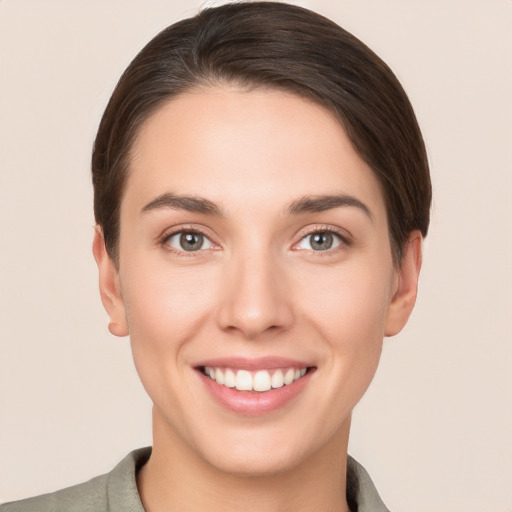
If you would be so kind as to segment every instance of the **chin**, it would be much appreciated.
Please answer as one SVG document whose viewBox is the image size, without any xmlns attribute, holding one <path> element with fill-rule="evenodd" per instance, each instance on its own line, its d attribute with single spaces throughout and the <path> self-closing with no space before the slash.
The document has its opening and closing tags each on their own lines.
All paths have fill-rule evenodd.
<svg viewBox="0 0 512 512">
<path fill-rule="evenodd" d="M 211 465 L 221 472 L 235 476 L 246 477 L 268 477 L 288 472 L 299 466 L 305 455 L 297 450 L 290 449 L 276 452 L 264 451 L 266 452 L 258 452 L 255 450 L 237 450 L 233 453 L 214 454 L 208 461 Z"/>
<path fill-rule="evenodd" d="M 207 461 L 209 465 L 227 474 L 251 477 L 264 477 L 293 472 L 294 470 L 311 462 L 313 458 L 322 454 L 342 452 L 344 448 L 345 434 L 339 431 L 331 432 L 318 429 L 313 431 L 308 428 L 292 428 L 288 425 L 279 425 L 277 421 L 269 428 L 243 429 L 225 432 L 224 436 L 220 434 L 214 436 L 216 442 L 212 445 L 212 439 L 203 439 L 203 446 L 197 446 L 195 451 L 202 454 L 203 459 Z"/>
</svg>

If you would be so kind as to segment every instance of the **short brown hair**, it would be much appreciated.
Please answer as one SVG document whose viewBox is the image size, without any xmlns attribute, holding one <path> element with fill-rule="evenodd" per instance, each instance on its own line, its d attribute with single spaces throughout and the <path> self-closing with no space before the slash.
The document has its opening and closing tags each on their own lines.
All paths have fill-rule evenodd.
<svg viewBox="0 0 512 512">
<path fill-rule="evenodd" d="M 372 168 L 382 188 L 387 210 L 392 251 L 396 263 L 400 262 L 404 246 L 411 231 L 417 229 L 425 236 L 428 229 L 431 198 L 431 186 L 425 146 L 413 109 L 402 87 L 388 66 L 371 50 L 358 39 L 325 17 L 303 8 L 287 4 L 270 2 L 242 2 L 206 9 L 194 17 L 180 21 L 163 30 L 142 49 L 120 78 L 102 118 L 93 149 L 92 162 L 95 219 L 103 230 L 107 249 L 112 259 L 118 262 L 119 212 L 129 166 L 130 150 L 141 125 L 159 106 L 187 90 L 203 85 L 227 83 L 249 88 L 260 87 L 285 90 L 314 101 L 336 114 L 361 158 Z"/>
</svg>

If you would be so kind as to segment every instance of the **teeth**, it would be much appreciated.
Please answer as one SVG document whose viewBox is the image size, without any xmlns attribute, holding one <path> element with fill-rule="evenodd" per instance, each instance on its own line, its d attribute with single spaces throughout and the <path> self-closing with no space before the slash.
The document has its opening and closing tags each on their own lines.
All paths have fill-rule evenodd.
<svg viewBox="0 0 512 512">
<path fill-rule="evenodd" d="M 220 384 L 224 384 L 224 376 L 222 371 L 218 368 L 215 371 L 215 380 Z"/>
<path fill-rule="evenodd" d="M 236 386 L 236 377 L 235 373 L 231 370 L 227 369 L 224 374 L 224 385 L 228 387 L 233 388 Z"/>
<path fill-rule="evenodd" d="M 293 369 L 288 369 L 284 377 L 284 384 L 287 385 L 291 384 L 294 380 L 294 376 L 295 372 Z"/>
<path fill-rule="evenodd" d="M 277 370 L 272 376 L 271 381 L 271 387 L 274 388 L 278 388 L 283 386 L 284 384 L 284 376 L 281 370 Z"/>
<path fill-rule="evenodd" d="M 239 370 L 236 375 L 236 390 L 252 390 L 253 388 L 252 376 L 249 371 L 243 370 Z"/>
<path fill-rule="evenodd" d="M 254 391 L 258 391 L 261 392 L 270 390 L 272 388 L 270 375 L 268 371 L 259 371 L 254 375 L 252 387 Z"/>
<path fill-rule="evenodd" d="M 204 373 L 219 384 L 242 391 L 250 391 L 263 392 L 288 385 L 301 378 L 306 374 L 307 368 L 296 369 L 298 368 L 280 369 L 273 372 L 266 370 L 259 370 L 253 374 L 246 370 L 240 370 L 236 371 L 228 368 L 226 369 L 220 368 L 204 367 Z"/>
</svg>

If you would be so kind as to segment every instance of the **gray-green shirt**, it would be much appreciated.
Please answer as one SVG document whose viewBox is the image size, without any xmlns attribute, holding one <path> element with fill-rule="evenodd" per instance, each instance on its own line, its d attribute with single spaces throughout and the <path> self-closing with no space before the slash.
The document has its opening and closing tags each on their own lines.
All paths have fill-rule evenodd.
<svg viewBox="0 0 512 512">
<path fill-rule="evenodd" d="M 145 512 L 136 486 L 136 473 L 147 461 L 151 452 L 151 448 L 143 448 L 132 452 L 126 457 L 109 473 L 97 477 L 87 482 L 52 493 L 0 505 L 0 512 Z M 349 457 L 348 461 L 347 480 L 353 483 L 355 500 L 357 504 L 357 512 L 389 512 L 379 496 L 375 487 L 365 469 L 353 459 Z"/>
</svg>

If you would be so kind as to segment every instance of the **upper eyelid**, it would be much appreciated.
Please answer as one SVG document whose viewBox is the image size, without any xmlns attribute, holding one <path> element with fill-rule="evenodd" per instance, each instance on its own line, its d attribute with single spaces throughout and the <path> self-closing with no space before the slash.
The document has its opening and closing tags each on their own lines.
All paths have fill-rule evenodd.
<svg viewBox="0 0 512 512">
<path fill-rule="evenodd" d="M 162 231 L 162 233 L 158 236 L 158 240 L 162 242 L 168 239 L 177 234 L 185 232 L 192 233 L 198 233 L 204 236 L 209 239 L 212 243 L 216 243 L 211 239 L 213 238 L 206 228 L 199 226 L 178 225 L 174 227 L 168 228 Z"/>
<path fill-rule="evenodd" d="M 335 234 L 339 236 L 344 240 L 348 242 L 352 236 L 347 230 L 333 226 L 327 225 L 319 225 L 314 227 L 308 228 L 304 228 L 298 232 L 297 237 L 299 242 L 305 237 L 312 234 L 326 232 L 330 232 Z"/>
</svg>

